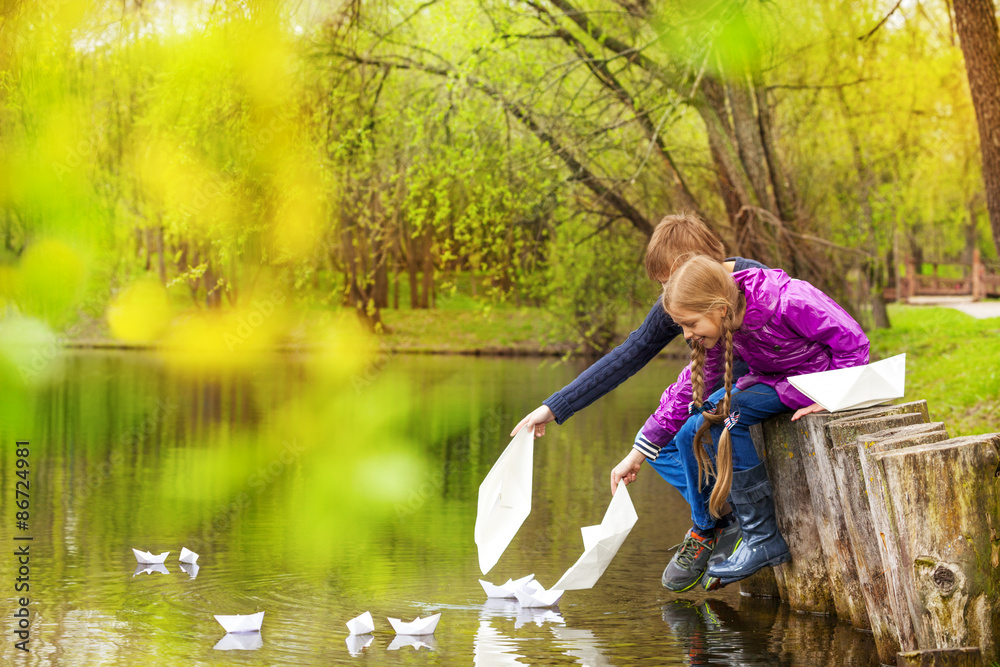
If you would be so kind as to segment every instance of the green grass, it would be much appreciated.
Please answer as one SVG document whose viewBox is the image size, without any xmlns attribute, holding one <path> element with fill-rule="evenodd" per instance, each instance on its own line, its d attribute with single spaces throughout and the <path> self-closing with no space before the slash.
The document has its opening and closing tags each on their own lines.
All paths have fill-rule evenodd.
<svg viewBox="0 0 1000 667">
<path fill-rule="evenodd" d="M 924 399 L 928 402 L 931 418 L 936 421 L 944 421 L 951 436 L 968 435 L 1000 431 L 1000 318 L 978 320 L 956 310 L 946 308 L 892 305 L 889 310 L 892 329 L 870 332 L 873 359 L 879 359 L 905 352 L 907 356 L 906 399 L 911 400 Z"/>
<path fill-rule="evenodd" d="M 389 331 L 383 338 L 384 345 L 400 351 L 458 353 L 480 352 L 486 354 L 528 354 L 533 353 L 562 354 L 571 346 L 550 340 L 556 318 L 545 308 L 498 306 L 479 306 L 469 309 L 382 310 L 382 318 Z"/>
</svg>

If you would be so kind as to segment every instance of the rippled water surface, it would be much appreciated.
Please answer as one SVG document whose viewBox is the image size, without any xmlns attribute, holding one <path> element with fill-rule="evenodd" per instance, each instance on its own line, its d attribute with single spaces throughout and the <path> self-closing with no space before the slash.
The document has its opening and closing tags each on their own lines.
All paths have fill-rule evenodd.
<svg viewBox="0 0 1000 667">
<path fill-rule="evenodd" d="M 3 659 L 4 664 L 109 665 L 165 664 L 671 665 L 874 664 L 871 637 L 824 617 L 798 614 L 775 602 L 741 597 L 734 586 L 711 596 L 670 594 L 659 585 L 660 573 L 690 522 L 681 497 L 647 469 L 630 489 L 640 520 L 601 580 L 592 590 L 568 591 L 556 610 L 521 610 L 515 601 L 485 601 L 473 538 L 478 484 L 509 440 L 511 425 L 582 369 L 542 360 L 386 356 L 366 370 L 345 375 L 313 373 L 313 359 L 284 355 L 252 369 L 206 371 L 191 375 L 168 370 L 147 353 L 84 353 L 65 358 L 57 374 L 28 396 L 9 397 L 0 431 L 4 443 L 0 537 L 9 545 L 30 543 L 30 654 L 15 650 L 13 589 L 18 565 L 11 555 L 0 560 L 5 595 Z M 619 389 L 535 442 L 533 512 L 488 578 L 495 583 L 532 573 L 548 587 L 583 551 L 579 527 L 599 523 L 610 498 L 607 476 L 678 369 L 676 362 L 656 361 Z M 27 531 L 14 527 L 14 440 L 30 440 L 31 516 Z M 245 614 L 265 611 L 261 635 L 230 651 L 212 614 Z M 409 618 L 437 612 L 444 614 L 435 634 L 415 646 L 394 637 L 386 616 Z M 163 573 L 138 570 L 130 547 L 171 552 Z M 376 633 L 351 642 L 343 623 L 368 609 L 375 617 Z M 195 574 L 180 569 L 177 554 L 184 545 L 202 554 Z"/>
</svg>

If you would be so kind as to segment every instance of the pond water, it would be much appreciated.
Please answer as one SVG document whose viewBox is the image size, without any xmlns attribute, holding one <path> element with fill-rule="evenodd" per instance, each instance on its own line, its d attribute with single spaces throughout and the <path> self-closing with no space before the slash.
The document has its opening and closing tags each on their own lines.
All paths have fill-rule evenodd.
<svg viewBox="0 0 1000 667">
<path fill-rule="evenodd" d="M 877 664 L 872 637 L 826 617 L 798 614 L 773 601 L 741 597 L 736 585 L 712 594 L 671 594 L 660 586 L 660 573 L 690 523 L 681 497 L 649 469 L 629 489 L 640 519 L 602 579 L 590 590 L 567 592 L 555 610 L 521 610 L 515 601 L 487 603 L 478 578 L 498 582 L 532 573 L 549 587 L 583 550 L 579 527 L 599 523 L 610 499 L 607 476 L 675 373 L 679 362 L 658 360 L 608 396 L 535 442 L 533 511 L 502 558 L 486 578 L 479 572 L 473 533 L 478 485 L 508 441 L 511 426 L 583 367 L 540 360 L 384 355 L 360 370 L 326 369 L 315 359 L 285 354 L 242 369 L 179 371 L 147 352 L 68 352 L 48 382 L 6 398 L 2 410 L 2 506 L 0 576 L 5 587 L 3 664 L 76 665 L 192 664 L 329 665 L 509 665 L 526 664 L 641 665 L 812 665 Z M 30 654 L 15 648 L 17 559 L 10 554 L 25 543 L 30 547 L 30 612 Z M 212 614 L 246 614 L 266 612 L 259 643 L 253 650 L 222 650 L 224 634 Z M 437 612 L 444 614 L 435 634 L 423 646 L 399 645 L 385 617 L 411 618 Z M 30 515 L 24 531 L 15 526 L 15 439 L 29 443 Z M 345 621 L 367 610 L 375 617 L 376 631 L 366 648 L 348 646 Z M 138 570 L 130 548 L 169 553 L 164 573 Z M 185 546 L 201 554 L 195 575 L 178 567 L 177 554 Z"/>
</svg>

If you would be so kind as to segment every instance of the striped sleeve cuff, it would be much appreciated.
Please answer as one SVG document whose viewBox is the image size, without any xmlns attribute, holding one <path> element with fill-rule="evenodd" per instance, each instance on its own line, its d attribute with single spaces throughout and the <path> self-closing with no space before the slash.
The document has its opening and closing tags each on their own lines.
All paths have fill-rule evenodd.
<svg viewBox="0 0 1000 667">
<path fill-rule="evenodd" d="M 637 450 L 650 460 L 654 460 L 657 458 L 660 448 L 644 436 L 641 430 L 637 434 L 633 446 L 633 448 Z"/>
</svg>

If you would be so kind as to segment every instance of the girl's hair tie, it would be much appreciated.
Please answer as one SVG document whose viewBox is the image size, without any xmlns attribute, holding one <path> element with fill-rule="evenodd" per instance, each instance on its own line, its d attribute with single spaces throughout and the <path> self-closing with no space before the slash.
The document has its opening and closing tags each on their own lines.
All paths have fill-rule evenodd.
<svg viewBox="0 0 1000 667">
<path fill-rule="evenodd" d="M 716 407 L 714 403 L 710 401 L 705 401 L 700 407 L 695 405 L 693 401 L 689 403 L 688 410 L 689 415 L 700 414 L 706 412 L 713 413 Z"/>
</svg>

